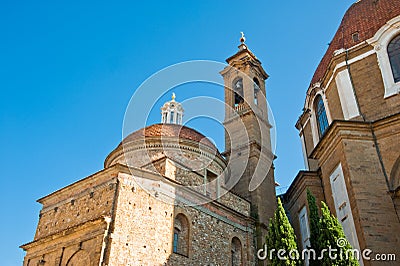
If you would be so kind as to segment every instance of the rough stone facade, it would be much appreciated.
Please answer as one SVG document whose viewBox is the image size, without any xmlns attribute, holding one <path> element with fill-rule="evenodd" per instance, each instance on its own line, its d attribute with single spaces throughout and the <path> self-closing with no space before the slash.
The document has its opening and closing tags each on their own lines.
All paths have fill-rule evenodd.
<svg viewBox="0 0 400 266">
<path fill-rule="evenodd" d="M 108 233 L 116 195 L 117 187 L 117 178 L 118 172 L 115 166 L 97 173 L 49 195 L 39 200 L 43 207 L 39 216 L 39 221 L 34 241 L 22 246 L 27 252 L 26 256 L 24 260 L 24 265 L 80 265 L 81 261 L 91 265 L 96 265 L 103 260 L 104 246 L 104 242 Z"/>
<path fill-rule="evenodd" d="M 191 207 L 176 199 L 176 206 L 164 202 L 141 187 L 132 176 L 145 175 L 146 180 L 152 180 L 154 186 L 159 186 L 161 179 L 155 173 L 130 169 L 118 163 L 111 167 L 60 190 L 40 200 L 43 204 L 37 232 L 34 241 L 22 246 L 27 252 L 23 265 L 37 265 L 40 261 L 46 265 L 92 265 L 193 265 L 199 263 L 203 265 L 226 265 L 231 259 L 231 246 L 233 237 L 239 239 L 241 244 L 241 260 L 243 265 L 254 265 L 254 242 L 253 238 L 254 222 L 250 217 L 250 204 L 236 195 L 227 193 L 218 201 Z M 186 255 L 173 253 L 174 218 L 179 214 L 184 215 L 188 221 L 189 238 Z M 192 192 L 195 197 L 206 197 L 200 193 Z"/>
</svg>

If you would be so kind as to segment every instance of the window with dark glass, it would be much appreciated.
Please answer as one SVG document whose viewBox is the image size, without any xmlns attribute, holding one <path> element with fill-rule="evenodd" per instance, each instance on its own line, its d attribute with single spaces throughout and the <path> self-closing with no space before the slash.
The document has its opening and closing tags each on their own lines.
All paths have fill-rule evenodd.
<svg viewBox="0 0 400 266">
<path fill-rule="evenodd" d="M 399 82 L 400 80 L 400 35 L 398 35 L 390 42 L 387 48 L 389 58 L 393 75 L 393 77 L 395 82 Z"/>
<path fill-rule="evenodd" d="M 173 252 L 181 255 L 188 256 L 189 248 L 189 224 L 188 220 L 185 215 L 184 215 L 180 213 L 175 217 L 174 224 L 173 246 Z"/>
<path fill-rule="evenodd" d="M 234 105 L 237 106 L 240 104 L 241 104 L 244 102 L 243 95 L 244 97 L 243 90 L 243 82 L 241 78 L 234 83 Z"/>
<path fill-rule="evenodd" d="M 231 265 L 234 266 L 238 266 L 243 265 L 242 254 L 242 245 L 240 240 L 236 237 L 234 237 L 231 242 Z"/>
<path fill-rule="evenodd" d="M 254 102 L 257 106 L 258 104 L 258 97 L 260 89 L 260 85 L 258 79 L 254 78 L 253 80 L 254 84 Z"/>
<path fill-rule="evenodd" d="M 323 100 L 321 96 L 319 95 L 318 95 L 315 100 L 315 111 L 317 120 L 319 135 L 321 137 L 323 136 L 329 125 Z"/>
<path fill-rule="evenodd" d="M 178 247 L 179 231 L 178 233 L 177 229 L 175 229 L 173 241 L 173 252 L 176 253 L 178 252 Z"/>
</svg>

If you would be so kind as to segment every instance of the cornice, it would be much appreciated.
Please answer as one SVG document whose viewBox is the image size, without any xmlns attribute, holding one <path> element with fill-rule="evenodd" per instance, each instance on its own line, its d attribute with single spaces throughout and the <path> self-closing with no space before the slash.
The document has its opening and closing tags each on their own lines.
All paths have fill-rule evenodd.
<svg viewBox="0 0 400 266">
<path fill-rule="evenodd" d="M 309 156 L 310 158 L 319 160 L 320 163 L 323 163 L 335 149 L 335 148 L 341 141 L 346 139 L 353 140 L 368 140 L 373 141 L 373 137 L 371 132 L 372 128 L 380 137 L 385 137 L 398 133 L 389 128 L 400 127 L 400 113 L 396 113 L 372 122 L 354 121 L 350 121 L 334 120 L 323 137 L 318 143 Z"/>
<path fill-rule="evenodd" d="M 51 241 L 56 240 L 65 236 L 66 235 L 72 234 L 79 231 L 85 230 L 89 228 L 95 227 L 102 224 L 105 226 L 106 225 L 110 222 L 111 218 L 106 216 L 102 216 L 102 217 L 87 221 L 69 228 L 64 229 L 42 238 L 33 241 L 22 245 L 19 247 L 26 251 L 33 248 Z M 106 228 L 104 226 L 104 230 L 103 228 L 101 228 L 99 233 L 97 234 L 102 234 Z M 97 229 L 93 231 L 99 231 L 99 228 L 95 228 Z M 81 239 L 81 241 L 84 241 L 88 239 L 86 239 Z"/>
<path fill-rule="evenodd" d="M 301 131 L 302 129 L 302 127 L 304 127 L 311 115 L 311 110 L 309 109 L 305 109 L 302 114 L 301 114 L 296 122 L 295 126 L 297 130 Z"/>
<path fill-rule="evenodd" d="M 269 77 L 265 70 L 263 69 L 262 64 L 252 52 L 248 49 L 244 49 L 237 52 L 237 53 L 230 57 L 226 59 L 226 61 L 229 65 L 223 70 L 219 73 L 224 76 L 230 72 L 230 71 L 235 70 L 239 70 L 244 67 L 247 66 L 251 66 L 252 69 L 257 69 L 257 72 L 258 70 L 260 76 L 265 80 Z"/>
<path fill-rule="evenodd" d="M 148 137 L 144 138 L 140 138 L 136 140 L 127 142 L 120 145 L 109 154 L 105 160 L 104 165 L 105 168 L 109 166 L 111 162 L 128 152 L 140 150 L 173 149 L 181 150 L 185 150 L 199 154 L 203 155 L 211 159 L 216 160 L 216 162 L 222 166 L 226 166 L 226 161 L 221 155 L 219 151 L 201 143 L 185 139 L 178 139 L 174 137 Z"/>
<path fill-rule="evenodd" d="M 86 183 L 92 182 L 100 176 L 104 176 L 104 181 L 95 186 L 97 187 L 101 185 L 102 184 L 109 182 L 114 179 L 117 176 L 118 172 L 129 172 L 129 169 L 125 166 L 121 164 L 116 164 L 109 167 L 101 170 L 93 174 L 76 181 L 68 185 L 49 194 L 37 200 L 37 202 L 43 204 L 41 205 L 52 204 L 48 200 L 54 196 L 58 198 L 62 197 L 61 195 L 66 193 L 71 190 L 75 190 L 77 187 L 81 186 Z"/>
<path fill-rule="evenodd" d="M 288 203 L 297 201 L 301 193 L 307 186 L 308 181 L 312 181 L 317 180 L 318 182 L 320 181 L 319 176 L 317 171 L 300 171 L 297 175 L 293 181 L 285 194 L 284 193 L 285 202 Z M 290 202 L 286 200 L 291 198 Z"/>
<path fill-rule="evenodd" d="M 371 124 L 367 122 L 357 121 L 348 121 L 334 120 L 322 138 L 317 145 L 310 154 L 310 158 L 319 160 L 320 164 L 323 164 L 330 154 L 334 152 L 336 148 L 341 142 L 341 141 L 346 139 L 361 140 L 373 140 L 371 133 Z"/>
</svg>

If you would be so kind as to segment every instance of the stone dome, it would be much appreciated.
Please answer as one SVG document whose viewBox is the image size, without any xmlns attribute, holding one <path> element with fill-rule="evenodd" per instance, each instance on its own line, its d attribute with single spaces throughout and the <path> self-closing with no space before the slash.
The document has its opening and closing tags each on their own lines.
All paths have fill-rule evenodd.
<svg viewBox="0 0 400 266">
<path fill-rule="evenodd" d="M 400 15 L 400 0 L 360 0 L 355 3 L 347 10 L 335 35 L 329 46 L 329 47 L 316 70 L 312 79 L 311 84 L 312 85 L 320 81 L 328 70 L 329 64 L 334 55 L 334 52 L 341 49 L 348 49 L 373 37 L 378 30 L 388 21 L 396 16 Z M 358 35 L 355 38 L 354 34 Z"/>
<path fill-rule="evenodd" d="M 128 142 L 137 140 L 139 138 L 143 138 L 147 139 L 151 138 L 168 137 L 175 137 L 181 139 L 189 140 L 202 143 L 212 149 L 217 150 L 215 146 L 209 139 L 199 132 L 191 128 L 184 126 L 176 124 L 163 124 L 155 124 L 136 131 L 127 136 L 120 144 L 121 145 Z"/>
<path fill-rule="evenodd" d="M 136 131 L 127 136 L 107 157 L 104 164 L 106 168 L 116 163 L 120 163 L 139 168 L 145 167 L 147 165 L 164 158 L 168 158 L 189 167 L 202 168 L 216 160 L 220 166 L 225 164 L 224 159 L 219 152 L 217 148 L 209 139 L 199 132 L 191 128 L 176 124 L 155 124 Z"/>
</svg>

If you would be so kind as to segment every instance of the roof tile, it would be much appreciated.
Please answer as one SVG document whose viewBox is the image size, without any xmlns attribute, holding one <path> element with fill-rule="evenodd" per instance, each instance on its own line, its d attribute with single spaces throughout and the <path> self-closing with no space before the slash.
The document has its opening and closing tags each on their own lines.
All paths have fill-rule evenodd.
<svg viewBox="0 0 400 266">
<path fill-rule="evenodd" d="M 157 137 L 178 137 L 181 139 L 185 139 L 203 143 L 216 151 L 217 149 L 213 143 L 206 137 L 202 134 L 195 130 L 185 126 L 174 124 L 154 124 L 134 132 L 127 136 L 123 141 L 124 143 L 138 139 L 142 138 Z"/>
<path fill-rule="evenodd" d="M 388 21 L 396 16 L 400 15 L 400 0 L 362 0 L 355 3 L 349 8 L 344 16 L 340 25 L 327 51 L 321 61 L 315 72 L 311 82 L 311 85 L 321 80 L 325 74 L 335 51 L 343 48 L 347 49 L 367 40 L 373 37 L 378 30 Z M 352 34 L 358 32 L 359 36 L 358 41 L 353 41 Z"/>
</svg>

